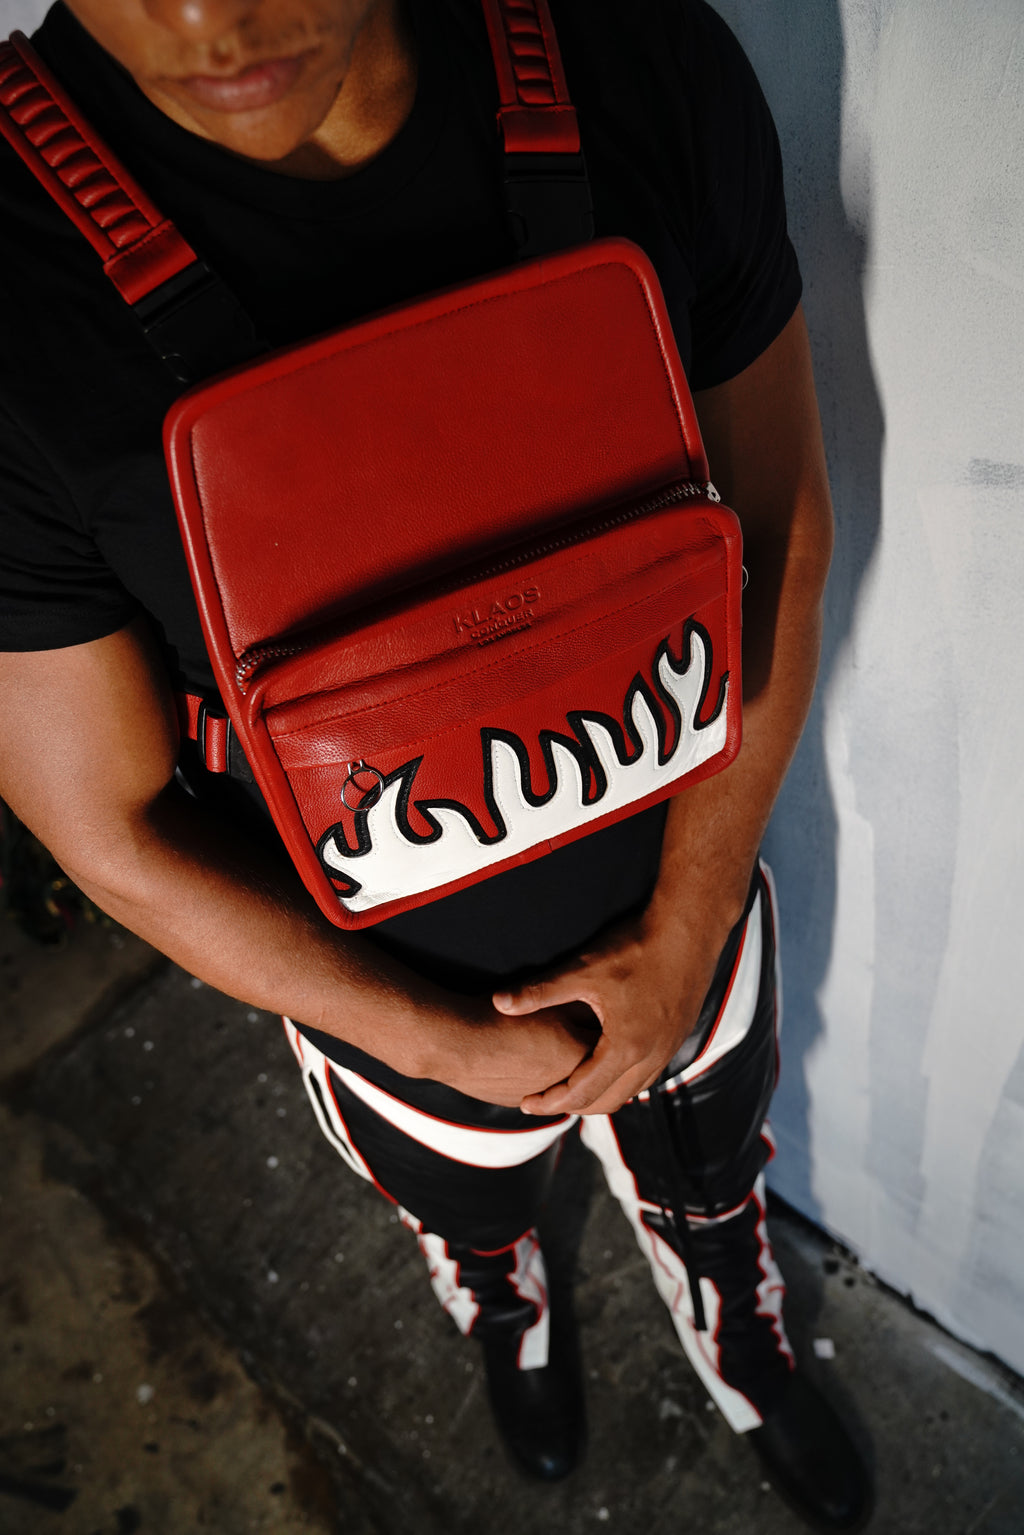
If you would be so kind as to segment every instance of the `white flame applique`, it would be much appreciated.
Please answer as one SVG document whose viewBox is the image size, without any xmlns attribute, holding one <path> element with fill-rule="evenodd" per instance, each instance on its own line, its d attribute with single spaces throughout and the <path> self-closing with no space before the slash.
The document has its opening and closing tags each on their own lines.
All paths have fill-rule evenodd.
<svg viewBox="0 0 1024 1535">
<path fill-rule="evenodd" d="M 431 830 L 419 834 L 409 824 L 408 811 L 420 758 L 413 759 L 386 777 L 377 802 L 353 816 L 356 846 L 349 847 L 342 824 L 330 828 L 317 848 L 328 875 L 350 886 L 339 898 L 350 911 L 359 912 L 459 881 L 636 802 L 715 756 L 726 745 L 728 676 L 723 677 L 714 714 L 705 722 L 698 718 L 711 678 L 711 642 L 702 625 L 688 624 L 689 653 L 684 664 L 674 663 L 665 640 L 658 646 L 652 670 L 653 688 L 638 674 L 626 693 L 621 722 L 591 711 L 574 711 L 567 716 L 572 736 L 543 731 L 540 738 L 549 784 L 543 795 L 532 791 L 529 757 L 520 739 L 509 731 L 481 729 L 486 801 L 498 833 L 487 831 L 467 808 L 454 800 L 412 801 Z M 665 713 L 672 717 L 673 731 L 666 729 Z"/>
</svg>

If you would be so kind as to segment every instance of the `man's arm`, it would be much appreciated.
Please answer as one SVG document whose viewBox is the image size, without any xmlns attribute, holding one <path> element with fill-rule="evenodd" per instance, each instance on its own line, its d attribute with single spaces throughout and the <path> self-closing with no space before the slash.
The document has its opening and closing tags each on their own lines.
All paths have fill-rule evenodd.
<svg viewBox="0 0 1024 1535">
<path fill-rule="evenodd" d="M 431 1077 L 488 1101 L 516 1105 L 524 1094 L 566 1075 L 580 1061 L 587 1036 L 566 1026 L 560 1011 L 539 1015 L 528 1028 L 495 1012 L 487 1000 L 461 999 L 422 980 L 358 935 L 335 929 L 320 913 L 290 867 L 260 853 L 221 819 L 209 815 L 173 782 L 179 732 L 163 669 L 144 626 L 139 623 L 95 642 L 56 650 L 0 654 L 0 794 L 51 850 L 67 873 L 101 908 L 210 984 L 259 1007 L 281 1012 L 352 1043 L 408 1076 Z"/>
<path fill-rule="evenodd" d="M 822 599 L 832 545 L 831 505 L 804 318 L 799 309 L 775 342 L 737 378 L 697 396 L 696 402 L 714 482 L 741 519 L 749 581 L 744 594 L 743 671 L 743 742 L 732 766 L 677 796 L 670 804 L 658 881 L 648 907 L 638 918 L 615 926 L 593 949 L 538 983 L 494 1000 L 498 1008 L 515 1017 L 578 999 L 590 1005 L 602 1025 L 601 1040 L 567 1080 L 523 1101 L 526 1112 L 611 1112 L 655 1080 L 694 1027 L 726 937 L 742 912 L 761 838 L 802 729 L 811 700 L 820 648 Z"/>
</svg>

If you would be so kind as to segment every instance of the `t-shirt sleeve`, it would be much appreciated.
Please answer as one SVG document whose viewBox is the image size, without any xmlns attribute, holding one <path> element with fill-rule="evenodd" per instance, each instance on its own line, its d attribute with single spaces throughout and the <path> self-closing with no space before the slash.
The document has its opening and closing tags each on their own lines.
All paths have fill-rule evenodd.
<svg viewBox="0 0 1024 1535">
<path fill-rule="evenodd" d="M 706 176 L 698 209 L 695 248 L 697 293 L 691 312 L 692 344 L 691 386 L 700 390 L 726 381 L 744 370 L 774 341 L 794 312 L 801 296 L 801 280 L 796 257 L 788 235 L 780 147 L 770 111 L 749 61 L 726 23 L 706 6 L 699 7 L 705 34 L 707 67 L 701 73 L 701 111 L 694 131 L 703 145 Z"/>
<path fill-rule="evenodd" d="M 124 626 L 139 611 L 137 602 L 125 590 L 84 528 L 69 495 L 38 449 L 4 411 L 0 410 L 0 651 L 52 650 L 101 638 Z"/>
</svg>

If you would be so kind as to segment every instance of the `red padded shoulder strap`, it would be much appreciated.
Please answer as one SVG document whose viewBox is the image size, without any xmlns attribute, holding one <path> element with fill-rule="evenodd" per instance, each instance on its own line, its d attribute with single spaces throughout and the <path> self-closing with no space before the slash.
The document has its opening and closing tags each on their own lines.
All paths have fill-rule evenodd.
<svg viewBox="0 0 1024 1535">
<path fill-rule="evenodd" d="M 498 115 L 506 152 L 578 154 L 581 146 L 575 111 L 572 107 L 547 0 L 482 0 L 498 79 L 500 106 Z"/>
<path fill-rule="evenodd" d="M 86 121 L 23 34 L 16 31 L 8 42 L 0 44 L 0 130 L 36 176 L 102 257 L 105 271 L 127 303 L 133 304 L 198 260 L 195 253 L 173 225 L 159 211 Z"/>
</svg>

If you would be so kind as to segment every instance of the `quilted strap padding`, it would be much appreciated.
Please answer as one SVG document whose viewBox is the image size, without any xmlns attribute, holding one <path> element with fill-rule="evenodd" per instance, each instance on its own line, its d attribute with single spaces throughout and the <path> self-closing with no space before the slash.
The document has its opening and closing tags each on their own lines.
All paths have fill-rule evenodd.
<svg viewBox="0 0 1024 1535">
<path fill-rule="evenodd" d="M 23 34 L 16 31 L 8 42 L 0 44 L 0 130 L 43 185 L 100 255 L 107 275 L 127 302 L 134 304 L 198 260 L 195 253 L 169 220 L 165 219 L 80 113 Z"/>
<path fill-rule="evenodd" d="M 575 111 L 572 107 L 547 0 L 482 0 L 497 74 L 500 106 L 498 115 L 506 152 L 578 154 L 581 148 Z"/>
</svg>

